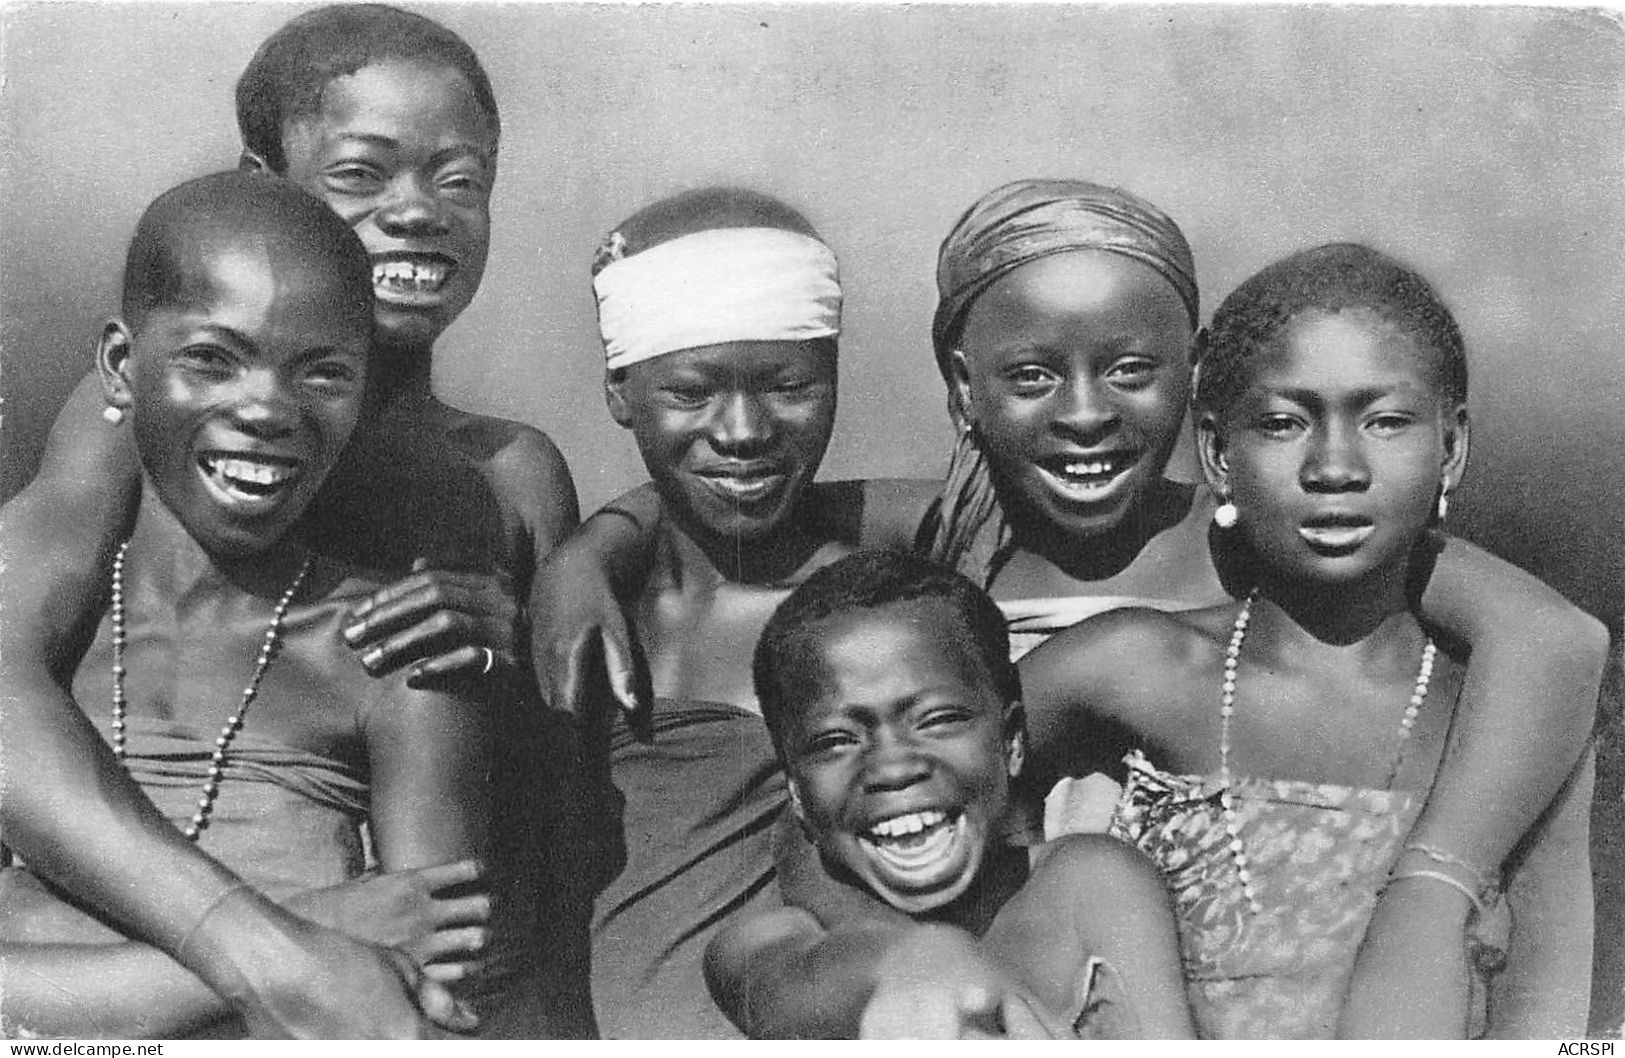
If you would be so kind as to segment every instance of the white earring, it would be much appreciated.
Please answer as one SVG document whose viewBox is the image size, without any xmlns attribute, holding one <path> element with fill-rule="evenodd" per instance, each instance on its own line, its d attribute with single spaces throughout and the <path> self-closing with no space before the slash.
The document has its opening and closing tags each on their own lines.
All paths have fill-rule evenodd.
<svg viewBox="0 0 1625 1058">
<path fill-rule="evenodd" d="M 1236 525 L 1239 519 L 1239 511 L 1235 504 L 1226 498 L 1214 511 L 1212 517 L 1214 522 L 1219 528 L 1228 530 Z"/>
<path fill-rule="evenodd" d="M 102 411 L 102 416 L 105 421 L 111 425 L 116 426 L 122 423 L 125 416 L 124 410 L 112 405 L 107 405 Z"/>
<path fill-rule="evenodd" d="M 1437 505 L 1437 510 L 1438 520 L 1441 525 L 1446 519 L 1448 510 L 1449 496 L 1448 492 L 1441 490 Z"/>
</svg>

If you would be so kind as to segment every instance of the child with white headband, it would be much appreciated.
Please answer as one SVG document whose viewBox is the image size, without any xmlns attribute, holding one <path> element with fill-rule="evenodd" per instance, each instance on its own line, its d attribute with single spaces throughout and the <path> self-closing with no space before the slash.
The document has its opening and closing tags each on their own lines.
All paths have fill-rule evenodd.
<svg viewBox="0 0 1625 1058">
<path fill-rule="evenodd" d="M 594 260 L 594 287 L 606 357 L 606 398 L 614 419 L 633 433 L 660 499 L 660 521 L 646 576 L 629 593 L 628 607 L 649 660 L 654 707 L 637 732 L 621 718 L 607 734 L 613 781 L 625 801 L 617 816 L 625 864 L 598 899 L 593 927 L 593 988 L 601 1029 L 607 1037 L 705 1038 L 737 1035 L 709 998 L 702 973 L 703 950 L 718 928 L 745 910 L 773 905 L 771 827 L 785 801 L 784 783 L 752 689 L 750 648 L 772 611 L 794 586 L 848 549 L 820 532 L 802 505 L 833 430 L 841 297 L 835 257 L 804 218 L 772 197 L 741 189 L 707 188 L 664 199 L 635 214 L 610 234 Z"/>
</svg>

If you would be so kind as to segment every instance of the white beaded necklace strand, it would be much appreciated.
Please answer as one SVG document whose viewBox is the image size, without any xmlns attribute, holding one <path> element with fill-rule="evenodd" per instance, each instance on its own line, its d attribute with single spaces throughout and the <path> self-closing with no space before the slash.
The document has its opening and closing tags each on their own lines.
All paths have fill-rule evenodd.
<svg viewBox="0 0 1625 1058">
<path fill-rule="evenodd" d="M 238 708 L 227 720 L 216 740 L 207 778 L 194 813 L 183 832 L 194 842 L 208 825 L 224 772 L 228 748 L 242 727 L 249 707 L 256 698 L 265 673 L 279 645 L 282 626 L 289 607 L 311 568 L 313 556 L 307 553 L 293 579 L 278 601 L 269 624 L 250 679 Z M 125 736 L 127 700 L 124 687 L 125 667 L 123 663 L 126 640 L 123 588 L 123 568 L 129 542 L 125 541 L 118 549 L 113 563 L 111 589 L 111 609 L 113 642 L 112 747 L 115 757 L 122 763 L 126 755 Z"/>
<path fill-rule="evenodd" d="M 1263 910 L 1253 887 L 1249 862 L 1234 805 L 1230 764 L 1231 738 L 1230 727 L 1235 705 L 1236 680 L 1240 653 L 1250 618 L 1251 608 L 1258 594 L 1255 590 L 1246 599 L 1237 615 L 1226 653 L 1221 691 L 1220 764 L 1220 805 L 1229 846 L 1248 907 L 1256 915 Z M 1396 754 L 1385 787 L 1391 787 L 1399 772 L 1408 740 L 1427 694 L 1436 656 L 1436 646 L 1430 637 L 1425 642 L 1419 671 L 1412 694 L 1400 721 Z"/>
</svg>

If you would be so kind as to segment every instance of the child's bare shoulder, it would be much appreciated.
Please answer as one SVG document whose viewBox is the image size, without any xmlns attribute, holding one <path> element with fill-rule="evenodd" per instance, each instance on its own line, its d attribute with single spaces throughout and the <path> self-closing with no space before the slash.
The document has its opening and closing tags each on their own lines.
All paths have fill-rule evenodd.
<svg viewBox="0 0 1625 1058">
<path fill-rule="evenodd" d="M 1047 923 L 1050 930 L 1067 923 L 1087 934 L 1148 914 L 1162 913 L 1168 899 L 1162 878 L 1148 859 L 1132 846 L 1101 833 L 1070 834 L 1050 841 L 1035 850 L 1032 874 L 1008 909 L 1011 922 Z"/>
<path fill-rule="evenodd" d="M 1024 680 L 1030 675 L 1036 682 L 1059 677 L 1096 687 L 1126 685 L 1151 693 L 1167 680 L 1181 680 L 1186 673 L 1210 664 L 1215 643 L 1223 644 L 1214 634 L 1220 623 L 1221 609 L 1169 612 L 1143 607 L 1128 607 L 1101 613 L 1057 634 L 1026 657 L 1021 664 Z"/>
<path fill-rule="evenodd" d="M 572 476 L 561 452 L 551 438 L 535 427 L 508 420 L 454 410 L 449 415 L 447 434 L 456 448 L 484 474 L 506 504 L 521 514 L 527 524 L 554 542 L 579 521 L 577 498 Z"/>
<path fill-rule="evenodd" d="M 1035 850 L 1033 869 L 1028 885 L 1055 886 L 1075 894 L 1080 891 L 1077 886 L 1087 883 L 1093 891 L 1099 892 L 1102 885 L 1113 891 L 1123 887 L 1137 887 L 1147 882 L 1160 887 L 1162 883 L 1155 868 L 1143 854 L 1127 843 L 1104 834 L 1081 833 L 1066 835 L 1047 842 Z"/>
<path fill-rule="evenodd" d="M 817 943 L 828 933 L 812 914 L 798 908 L 785 906 L 761 911 L 738 918 L 716 934 L 708 946 L 705 955 L 705 972 L 708 980 L 719 984 L 739 979 L 750 966 L 754 972 L 760 972 L 762 960 L 783 957 Z"/>
<path fill-rule="evenodd" d="M 561 479 L 567 484 L 570 480 L 568 469 L 556 444 L 543 431 L 523 423 L 453 409 L 447 419 L 447 435 L 462 454 L 477 465 L 504 479 L 519 477 L 537 477 Z"/>
</svg>

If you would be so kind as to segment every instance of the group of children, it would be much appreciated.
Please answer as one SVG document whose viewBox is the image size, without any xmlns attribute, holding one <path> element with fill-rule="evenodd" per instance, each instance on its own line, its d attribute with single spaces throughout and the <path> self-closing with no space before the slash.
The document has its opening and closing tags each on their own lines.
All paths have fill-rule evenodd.
<svg viewBox="0 0 1625 1058">
<path fill-rule="evenodd" d="M 842 292 L 834 253 L 796 210 L 753 190 L 708 187 L 647 205 L 610 233 L 592 261 L 609 411 L 635 440 L 652 480 L 577 528 L 575 492 L 559 452 L 536 429 L 450 409 L 429 390 L 432 343 L 473 298 L 485 266 L 500 122 L 490 83 L 468 45 L 431 20 L 380 5 L 339 5 L 304 13 L 263 44 L 237 86 L 244 170 L 183 183 L 148 208 L 129 247 L 121 314 L 102 331 L 96 382 L 69 400 L 38 478 L 0 513 L 8 544 L 0 827 L 15 861 L 0 870 L 0 1019 L 9 1035 L 293 1034 L 673 1037 L 927 1035 L 979 1037 L 1565 1035 L 1583 1028 L 1589 987 L 1588 742 L 1604 646 L 1601 628 L 1530 577 L 1440 532 L 1469 449 L 1464 340 L 1436 292 L 1410 268 L 1365 246 L 1325 245 L 1269 266 L 1226 299 L 1203 332 L 1191 250 L 1173 220 L 1133 194 L 1076 180 L 1020 181 L 984 195 L 943 242 L 933 337 L 959 435 L 945 482 L 814 482 L 834 427 Z M 1191 407 L 1206 488 L 1163 477 Z"/>
</svg>

